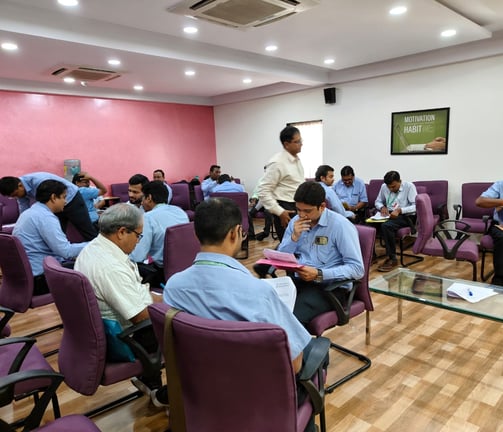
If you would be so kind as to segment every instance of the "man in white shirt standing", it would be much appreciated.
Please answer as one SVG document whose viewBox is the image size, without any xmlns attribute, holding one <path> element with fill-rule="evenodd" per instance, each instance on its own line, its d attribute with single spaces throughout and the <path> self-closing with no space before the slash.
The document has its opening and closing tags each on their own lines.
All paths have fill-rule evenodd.
<svg viewBox="0 0 503 432">
<path fill-rule="evenodd" d="M 287 126 L 280 132 L 280 140 L 283 146 L 283 150 L 272 157 L 266 165 L 266 171 L 258 191 L 259 199 L 267 210 L 273 215 L 275 227 L 280 241 L 289 222 L 295 211 L 295 203 L 293 198 L 299 185 L 305 181 L 304 176 L 304 169 L 301 161 L 297 154 L 301 152 L 302 144 L 302 139 L 299 130 L 295 127 L 291 126 Z"/>
</svg>

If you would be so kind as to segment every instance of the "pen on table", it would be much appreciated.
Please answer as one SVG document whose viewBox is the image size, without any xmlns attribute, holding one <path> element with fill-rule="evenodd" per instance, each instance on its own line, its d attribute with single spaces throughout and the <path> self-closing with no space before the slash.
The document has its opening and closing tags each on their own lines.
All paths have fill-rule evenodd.
<svg viewBox="0 0 503 432">
<path fill-rule="evenodd" d="M 473 296 L 473 293 L 471 289 L 468 289 L 468 292 L 469 296 Z"/>
</svg>

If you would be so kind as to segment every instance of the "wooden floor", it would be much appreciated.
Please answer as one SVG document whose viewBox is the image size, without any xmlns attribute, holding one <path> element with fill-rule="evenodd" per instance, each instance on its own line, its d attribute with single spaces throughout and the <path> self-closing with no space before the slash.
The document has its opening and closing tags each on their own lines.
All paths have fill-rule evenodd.
<svg viewBox="0 0 503 432">
<path fill-rule="evenodd" d="M 373 363 L 370 369 L 337 389 L 326 398 L 327 425 L 330 432 L 434 431 L 503 431 L 503 333 L 501 324 L 405 301 L 402 324 L 396 323 L 396 299 L 373 293 L 375 310 L 372 314 L 372 330 L 371 345 L 365 345 L 365 320 L 363 315 L 352 320 L 347 326 L 331 330 L 325 334 L 336 342 L 369 356 Z M 103 432 L 165 431 L 169 423 L 164 411 L 154 408 L 145 396 L 93 419 Z M 130 384 L 126 383 L 100 389 L 93 397 L 81 396 L 63 385 L 58 392 L 63 415 L 73 413 L 82 413 L 135 389 Z M 42 324 L 58 323 L 58 313 L 52 305 L 17 315 L 12 321 L 13 335 L 25 335 Z M 412 269 L 440 275 L 471 279 L 471 264 L 428 257 L 421 263 L 415 264 Z M 11 407 L 0 408 L 0 417 L 8 421 L 23 415 L 32 402 L 20 400 Z M 249 267 L 262 256 L 262 248 L 277 245 L 270 237 L 262 242 L 250 241 L 250 257 L 242 262 Z M 328 378 L 342 374 L 351 361 L 339 354 L 333 353 Z M 58 345 L 61 331 L 39 337 L 37 344 L 43 352 Z M 50 361 L 57 370 L 57 355 L 50 357 Z M 373 264 L 371 278 L 380 275 Z M 49 409 L 47 419 L 51 418 L 53 412 Z"/>
</svg>

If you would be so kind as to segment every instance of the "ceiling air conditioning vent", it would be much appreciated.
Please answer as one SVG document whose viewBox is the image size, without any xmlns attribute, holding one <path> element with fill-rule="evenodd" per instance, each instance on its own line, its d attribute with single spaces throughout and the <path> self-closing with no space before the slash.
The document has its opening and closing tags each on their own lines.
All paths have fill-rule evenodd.
<svg viewBox="0 0 503 432">
<path fill-rule="evenodd" d="M 319 0 L 256 0 L 252 1 L 248 0 L 183 0 L 174 6 L 167 8 L 168 12 L 189 16 L 236 28 L 241 28 L 256 27 L 268 24 L 306 10 L 314 6 L 319 5 Z"/>
<path fill-rule="evenodd" d="M 120 74 L 114 71 L 92 68 L 88 67 L 70 66 L 61 66 L 54 70 L 51 74 L 60 78 L 71 77 L 78 81 L 87 82 L 110 81 L 121 76 Z"/>
</svg>

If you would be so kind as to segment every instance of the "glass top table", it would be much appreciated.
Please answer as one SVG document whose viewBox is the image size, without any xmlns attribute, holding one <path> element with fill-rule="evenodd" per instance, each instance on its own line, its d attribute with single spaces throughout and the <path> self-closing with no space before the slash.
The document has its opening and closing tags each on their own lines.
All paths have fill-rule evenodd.
<svg viewBox="0 0 503 432">
<path fill-rule="evenodd" d="M 503 287 L 496 286 L 485 283 L 448 278 L 417 272 L 404 268 L 401 268 L 369 281 L 369 289 L 374 292 L 398 298 L 397 320 L 401 323 L 402 313 L 402 300 L 407 300 L 478 317 L 503 322 Z M 463 299 L 447 296 L 447 289 L 455 282 L 470 286 L 496 291 L 498 294 L 487 298 L 475 303 L 471 303 Z"/>
</svg>

